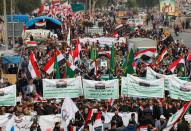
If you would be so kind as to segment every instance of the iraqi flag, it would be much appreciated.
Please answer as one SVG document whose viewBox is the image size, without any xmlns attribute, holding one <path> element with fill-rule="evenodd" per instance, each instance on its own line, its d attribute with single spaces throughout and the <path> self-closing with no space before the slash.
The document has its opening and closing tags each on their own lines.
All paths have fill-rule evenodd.
<svg viewBox="0 0 191 131">
<path fill-rule="evenodd" d="M 109 100 L 109 106 L 113 106 L 114 101 L 111 97 Z"/>
<path fill-rule="evenodd" d="M 168 53 L 168 50 L 165 48 L 162 52 L 161 54 L 158 58 L 156 62 L 157 64 L 161 62 L 166 54 Z"/>
<path fill-rule="evenodd" d="M 37 22 L 34 24 L 38 27 L 41 27 L 46 26 L 46 21 L 41 21 L 43 22 Z"/>
<path fill-rule="evenodd" d="M 101 118 L 101 114 L 102 113 L 98 112 L 94 123 L 93 126 L 95 128 L 99 127 L 103 127 L 103 124 Z"/>
<path fill-rule="evenodd" d="M 183 107 L 170 117 L 167 123 L 167 125 L 165 129 L 162 130 L 164 131 L 169 131 L 173 126 L 177 124 L 184 115 L 188 109 L 191 103 L 191 99 L 190 101 L 186 103 Z"/>
<path fill-rule="evenodd" d="M 135 53 L 134 59 L 137 60 L 135 59 L 139 59 L 144 55 L 145 55 L 149 57 L 153 57 L 156 51 L 157 50 L 153 48 L 149 48 L 151 49 L 148 49 Z"/>
<path fill-rule="evenodd" d="M 73 56 L 73 54 L 72 45 L 70 45 L 69 57 L 69 61 L 72 65 L 74 63 Z"/>
<path fill-rule="evenodd" d="M 55 58 L 56 57 L 52 56 L 51 57 L 48 61 L 46 65 L 45 65 L 43 70 L 48 74 L 50 75 L 53 71 L 54 69 L 54 64 Z"/>
<path fill-rule="evenodd" d="M 91 119 L 93 115 L 93 111 L 91 107 L 89 111 L 86 119 L 85 122 L 86 123 L 91 120 Z"/>
<path fill-rule="evenodd" d="M 133 60 L 132 65 L 134 72 L 136 72 L 136 61 L 134 61 Z"/>
<path fill-rule="evenodd" d="M 108 57 L 106 58 L 110 59 L 111 53 L 111 51 L 100 51 L 99 50 L 98 55 L 99 58 L 103 56 Z"/>
<path fill-rule="evenodd" d="M 148 126 L 146 125 L 142 125 L 144 126 L 140 126 L 139 129 L 141 131 L 148 131 Z"/>
<path fill-rule="evenodd" d="M 83 131 L 84 130 L 84 126 L 90 121 L 93 115 L 93 111 L 92 108 L 90 108 L 87 116 L 84 123 L 80 128 L 78 131 Z"/>
<path fill-rule="evenodd" d="M 176 60 L 170 65 L 168 69 L 172 72 L 174 72 L 175 69 L 179 63 L 183 63 L 184 64 L 185 63 L 184 58 L 182 55 L 178 60 Z"/>
<path fill-rule="evenodd" d="M 46 65 L 44 66 L 44 70 L 47 74 L 51 74 L 53 72 L 54 68 L 55 56 L 57 57 L 57 61 L 59 65 L 61 65 L 65 62 L 62 61 L 64 61 L 64 57 L 62 53 L 58 50 L 56 50 L 55 53 L 55 55 L 51 56 L 51 57 L 48 61 Z"/>
<path fill-rule="evenodd" d="M 95 58 L 91 65 L 91 69 L 90 74 L 92 74 L 93 76 L 93 74 L 97 77 L 98 72 L 97 74 L 98 70 L 98 64 L 96 59 Z"/>
<path fill-rule="evenodd" d="M 191 61 L 191 52 L 190 52 L 187 57 L 187 60 L 190 61 Z"/>
<path fill-rule="evenodd" d="M 79 39 L 77 39 L 76 44 L 75 50 L 73 52 L 73 57 L 74 63 L 75 63 L 80 60 L 80 55 L 81 47 Z"/>
<path fill-rule="evenodd" d="M 37 64 L 34 53 L 31 51 L 30 54 L 29 58 L 28 71 L 30 72 L 31 76 L 31 78 L 35 78 L 40 76 L 40 71 L 37 65 Z"/>
<path fill-rule="evenodd" d="M 58 65 L 60 66 L 64 64 L 64 57 L 62 53 L 58 50 L 55 51 L 55 52 L 57 59 Z"/>
<path fill-rule="evenodd" d="M 27 47 L 36 47 L 38 43 L 35 41 L 27 41 L 26 43 Z"/>
<path fill-rule="evenodd" d="M 76 72 L 78 68 L 74 65 L 68 61 L 66 63 L 69 68 L 70 66 L 70 69 L 74 71 L 75 72 Z"/>
</svg>

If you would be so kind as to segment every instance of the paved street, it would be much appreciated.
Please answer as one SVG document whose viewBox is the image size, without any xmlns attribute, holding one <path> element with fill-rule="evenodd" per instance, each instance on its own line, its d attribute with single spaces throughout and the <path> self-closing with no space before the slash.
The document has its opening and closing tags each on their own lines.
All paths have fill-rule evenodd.
<svg viewBox="0 0 191 131">
<path fill-rule="evenodd" d="M 189 46 L 190 52 L 191 50 L 191 30 L 190 29 L 185 31 L 181 33 L 180 34 L 178 37 L 176 36 L 173 29 L 170 29 L 170 31 L 171 32 L 174 39 L 177 40 L 178 39 L 179 40 L 183 40 L 183 41 L 188 48 Z M 149 23 L 149 26 L 145 26 L 145 28 L 152 29 L 152 25 L 153 24 Z M 165 29 L 165 30 L 169 30 L 169 29 Z M 164 26 L 163 28 L 165 28 Z"/>
<path fill-rule="evenodd" d="M 173 35 L 174 39 L 178 39 L 181 40 L 182 39 L 186 46 L 189 47 L 190 51 L 191 49 L 191 32 L 184 32 L 180 33 L 180 34 L 177 38 L 174 32 L 172 32 L 172 37 Z"/>
</svg>

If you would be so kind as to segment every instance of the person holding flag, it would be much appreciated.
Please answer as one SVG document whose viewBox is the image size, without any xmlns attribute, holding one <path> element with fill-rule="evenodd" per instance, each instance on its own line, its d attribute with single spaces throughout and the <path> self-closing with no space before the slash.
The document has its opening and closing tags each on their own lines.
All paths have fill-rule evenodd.
<svg viewBox="0 0 191 131">
<path fill-rule="evenodd" d="M 72 100 L 71 98 L 65 98 L 65 99 L 62 105 L 61 112 L 61 121 L 63 126 L 66 131 L 68 129 L 66 129 L 70 122 L 70 120 L 75 119 L 75 113 L 80 110 L 78 108 L 76 105 Z"/>
<path fill-rule="evenodd" d="M 110 79 L 112 79 L 115 72 L 116 65 L 115 60 L 115 49 L 113 44 L 112 43 L 111 53 L 110 62 L 109 75 Z"/>
<path fill-rule="evenodd" d="M 176 125 L 181 119 L 189 108 L 191 104 L 191 100 L 185 104 L 184 105 L 183 107 L 170 117 L 167 123 L 166 129 L 165 127 L 163 131 L 168 131 Z"/>
</svg>

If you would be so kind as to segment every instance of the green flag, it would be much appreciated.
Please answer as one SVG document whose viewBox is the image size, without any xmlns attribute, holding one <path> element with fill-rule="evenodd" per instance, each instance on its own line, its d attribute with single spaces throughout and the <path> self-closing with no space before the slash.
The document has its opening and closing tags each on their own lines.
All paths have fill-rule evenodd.
<svg viewBox="0 0 191 131">
<path fill-rule="evenodd" d="M 124 76 L 128 75 L 127 74 L 128 61 L 127 63 L 128 59 L 128 57 L 126 57 L 128 56 L 124 57 L 123 61 L 122 70 Z"/>
<path fill-rule="evenodd" d="M 114 45 L 112 45 L 111 52 L 110 62 L 110 66 L 109 73 L 111 79 L 112 77 L 112 76 L 115 71 L 115 52 Z"/>
<path fill-rule="evenodd" d="M 60 79 L 60 75 L 58 62 L 57 61 L 57 57 L 55 57 L 54 66 L 55 71 L 56 69 L 55 76 L 56 79 Z"/>
<path fill-rule="evenodd" d="M 92 49 L 91 47 L 90 59 L 92 60 L 96 59 L 97 56 L 96 49 L 94 46 Z"/>
<path fill-rule="evenodd" d="M 134 53 L 132 48 L 131 48 L 128 58 L 128 63 L 127 72 L 128 74 L 132 74 L 135 73 L 133 68 L 132 65 L 132 64 L 134 60 Z"/>
<path fill-rule="evenodd" d="M 72 10 L 74 12 L 76 12 L 84 10 L 85 8 L 83 3 L 78 3 L 80 4 L 71 4 Z"/>
<path fill-rule="evenodd" d="M 66 66 L 66 78 L 74 78 L 75 74 L 75 73 L 67 64 Z"/>
</svg>

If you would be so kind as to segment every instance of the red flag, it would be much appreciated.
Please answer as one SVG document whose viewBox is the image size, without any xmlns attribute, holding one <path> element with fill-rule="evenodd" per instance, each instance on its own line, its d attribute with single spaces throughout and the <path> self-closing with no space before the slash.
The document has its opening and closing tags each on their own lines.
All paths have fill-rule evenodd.
<svg viewBox="0 0 191 131">
<path fill-rule="evenodd" d="M 56 50 L 55 52 L 57 59 L 57 61 L 59 65 L 60 66 L 64 64 L 64 57 L 62 53 L 61 54 L 60 50 Z"/>
<path fill-rule="evenodd" d="M 110 59 L 111 53 L 111 51 L 98 51 L 98 57 L 105 56 Z"/>
<path fill-rule="evenodd" d="M 26 43 L 27 47 L 36 47 L 38 43 L 35 41 L 27 41 Z"/>
<path fill-rule="evenodd" d="M 154 48 L 149 48 L 151 49 L 147 49 L 136 53 L 134 57 L 135 60 L 140 58 L 144 55 L 151 57 L 154 56 L 156 49 Z"/>
<path fill-rule="evenodd" d="M 114 32 L 113 35 L 114 38 L 118 38 L 119 36 L 120 35 L 116 32 Z"/>
<path fill-rule="evenodd" d="M 93 116 L 93 110 L 91 108 L 89 111 L 86 119 L 85 122 L 86 124 L 90 119 L 91 121 L 91 117 Z"/>
<path fill-rule="evenodd" d="M 190 61 L 191 61 L 191 51 L 187 57 L 187 60 Z"/>
<path fill-rule="evenodd" d="M 44 71 L 49 74 L 51 74 L 52 73 L 54 69 L 54 65 L 55 57 L 53 55 L 48 61 L 46 65 L 44 67 Z"/>
<path fill-rule="evenodd" d="M 158 58 L 156 62 L 157 64 L 161 62 L 164 57 L 168 52 L 169 51 L 165 48 L 162 52 L 160 56 Z"/>
<path fill-rule="evenodd" d="M 101 114 L 102 113 L 98 112 L 93 126 L 95 128 L 104 126 L 103 125 L 101 118 Z"/>
<path fill-rule="evenodd" d="M 114 101 L 111 97 L 109 100 L 109 105 L 112 106 L 113 106 Z"/>
<path fill-rule="evenodd" d="M 35 25 L 39 27 L 45 26 L 46 25 L 46 21 L 42 21 L 44 22 L 36 22 Z"/>
<path fill-rule="evenodd" d="M 74 51 L 73 52 L 73 57 L 74 63 L 78 61 L 80 58 L 80 54 L 79 54 L 81 50 L 81 48 L 79 38 L 78 38 L 76 42 L 76 46 Z"/>
<path fill-rule="evenodd" d="M 185 63 L 183 55 L 182 57 L 181 55 L 179 59 L 174 61 L 169 67 L 168 69 L 172 72 L 174 72 L 174 71 L 176 67 L 179 63 Z"/>
<path fill-rule="evenodd" d="M 44 7 L 46 0 L 44 0 L 39 9 L 37 15 L 40 16 L 41 16 L 44 10 Z"/>
<path fill-rule="evenodd" d="M 66 62 L 69 67 L 74 71 L 78 68 L 77 67 L 68 61 Z"/>
<path fill-rule="evenodd" d="M 30 73 L 32 78 L 35 78 L 40 76 L 40 72 L 37 65 L 35 57 L 32 51 L 31 52 L 29 58 L 29 60 L 28 69 Z"/>
<path fill-rule="evenodd" d="M 70 131 L 76 131 L 76 126 L 71 126 L 70 129 Z"/>
<path fill-rule="evenodd" d="M 26 25 L 24 25 L 23 28 L 23 33 L 27 32 L 26 31 Z"/>
<path fill-rule="evenodd" d="M 52 55 L 50 59 L 49 59 L 47 63 L 44 67 L 44 71 L 49 74 L 51 74 L 53 72 L 54 68 L 55 56 L 57 59 L 57 61 L 60 66 L 63 62 L 64 58 L 64 57 L 62 53 L 58 50 L 55 50 L 54 55 Z M 50 54 L 51 53 L 47 54 L 50 55 Z"/>
<path fill-rule="evenodd" d="M 132 66 L 134 70 L 135 73 L 136 71 L 136 61 L 133 61 L 132 64 Z"/>
</svg>

